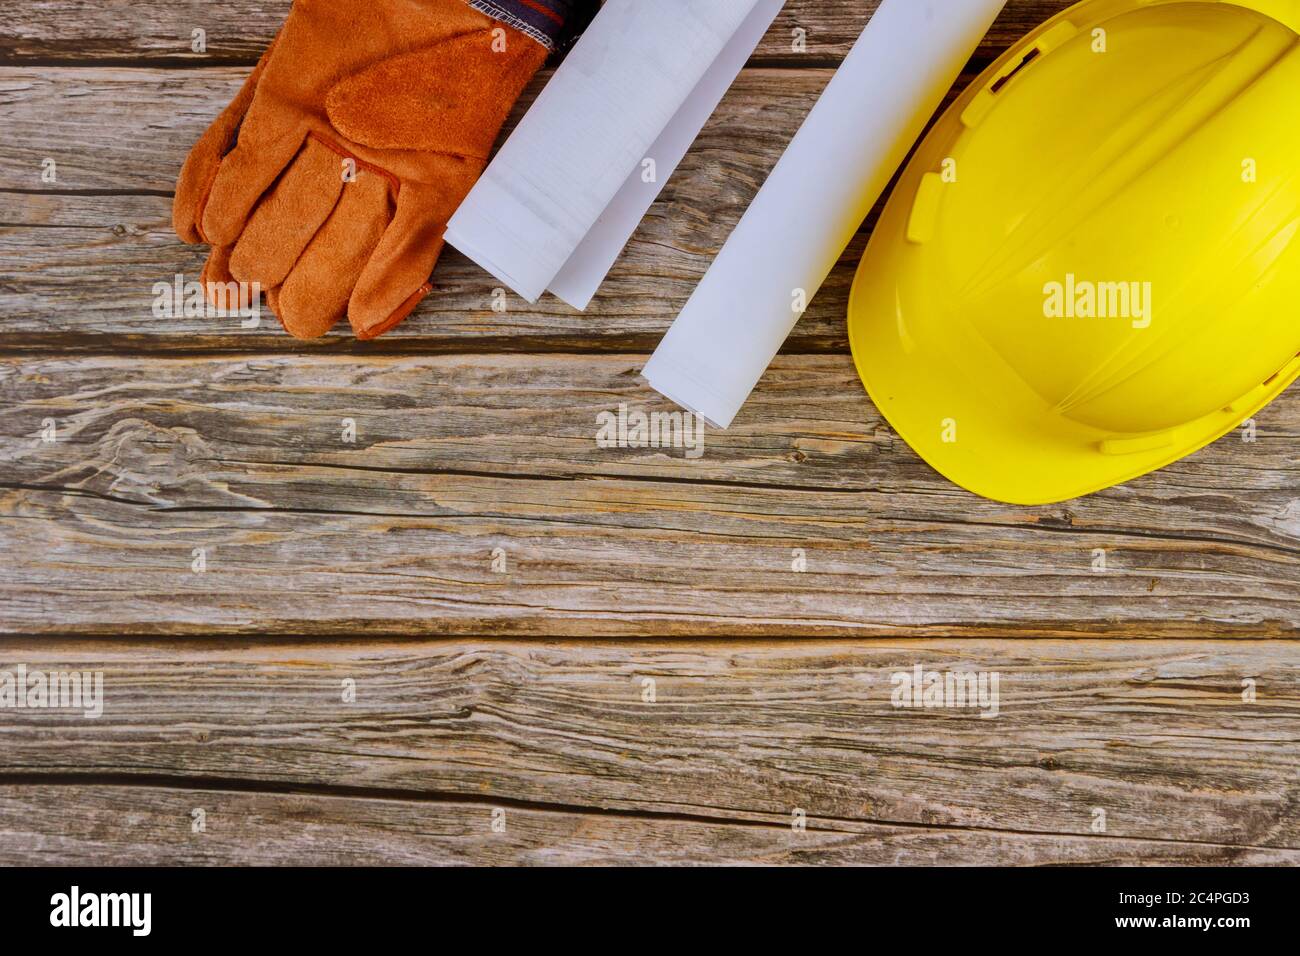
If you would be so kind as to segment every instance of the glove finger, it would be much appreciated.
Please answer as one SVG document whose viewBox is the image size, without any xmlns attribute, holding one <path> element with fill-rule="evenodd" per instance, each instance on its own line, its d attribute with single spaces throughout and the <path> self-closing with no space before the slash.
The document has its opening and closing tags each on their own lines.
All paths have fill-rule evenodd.
<svg viewBox="0 0 1300 956">
<path fill-rule="evenodd" d="M 241 131 L 237 145 L 219 164 L 208 192 L 197 215 L 200 231 L 212 245 L 235 246 L 254 207 L 298 153 L 303 144 L 302 131 L 286 132 L 271 139 L 260 139 L 250 136 L 247 124 Z"/>
<path fill-rule="evenodd" d="M 388 331 L 405 319 L 432 289 L 429 280 L 444 245 L 445 222 L 455 206 L 421 184 L 405 184 L 398 199 L 396 213 L 361 275 L 349 304 L 349 320 L 358 339 L 372 339 Z"/>
<path fill-rule="evenodd" d="M 336 207 L 325 224 L 311 241 L 277 292 L 275 312 L 288 332 L 298 338 L 314 338 L 325 334 L 347 311 L 350 296 L 366 264 L 379 242 L 393 215 L 390 185 L 384 176 L 363 169 L 356 180 L 347 184 Z"/>
<path fill-rule="evenodd" d="M 280 289 L 276 288 L 268 291 L 266 294 L 266 300 L 268 308 L 276 317 L 280 319 L 282 325 L 288 332 L 288 328 L 283 321 L 282 303 L 280 299 Z"/>
<path fill-rule="evenodd" d="M 199 224 L 205 202 L 223 158 L 235 145 L 241 125 L 252 102 L 262 75 L 278 41 L 278 36 L 263 54 L 259 62 L 234 98 L 198 140 L 187 157 L 178 180 L 173 206 L 173 226 L 178 236 L 187 243 L 197 243 L 205 240 Z"/>
<path fill-rule="evenodd" d="M 252 295 L 249 287 L 236 281 L 229 268 L 231 250 L 224 247 L 213 247 L 200 275 L 200 282 L 205 291 L 208 301 L 217 309 L 226 312 L 233 312 L 245 309 L 252 305 Z"/>
<path fill-rule="evenodd" d="M 256 282 L 269 289 L 281 284 L 305 248 L 335 208 L 344 186 L 343 169 L 339 155 L 314 137 L 308 139 L 301 152 L 251 214 L 235 245 L 230 264 L 233 275 L 246 282 Z"/>
</svg>

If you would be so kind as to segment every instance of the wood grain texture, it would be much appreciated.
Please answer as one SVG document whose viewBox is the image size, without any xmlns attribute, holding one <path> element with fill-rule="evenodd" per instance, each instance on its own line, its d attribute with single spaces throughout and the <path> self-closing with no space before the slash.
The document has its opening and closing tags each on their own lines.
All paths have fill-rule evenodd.
<svg viewBox="0 0 1300 956">
<path fill-rule="evenodd" d="M 645 356 L 458 356 L 389 358 L 303 357 L 9 359 L 0 366 L 2 484 L 0 499 L 0 629 L 11 632 L 152 633 L 392 633 L 602 635 L 780 634 L 1226 636 L 1295 636 L 1300 630 L 1300 516 L 1295 439 L 1300 427 L 1300 397 L 1290 393 L 1261 414 L 1253 444 L 1235 435 L 1155 475 L 1065 506 L 1019 508 L 976 499 L 934 474 L 887 428 L 862 391 L 845 356 L 794 356 L 778 360 L 732 430 L 707 434 L 704 457 L 690 461 L 682 449 L 599 449 L 596 416 L 624 404 L 664 410 L 636 375 Z M 206 572 L 190 571 L 194 548 L 206 549 Z M 507 573 L 493 573 L 492 553 L 506 554 Z M 356 423 L 356 443 L 344 441 L 346 420 Z M 807 572 L 792 570 L 798 550 L 806 554 Z M 1096 549 L 1105 550 L 1106 572 L 1095 572 Z M 40 440 L 51 420 L 57 441 Z"/>
<path fill-rule="evenodd" d="M 1286 642 L 1035 642 L 968 640 L 894 643 L 746 642 L 594 642 L 227 643 L 9 642 L 0 666 L 103 671 L 105 704 L 99 720 L 41 711 L 7 712 L 0 726 L 0 862 L 465 862 L 1210 863 L 1300 863 L 1296 767 L 1300 759 L 1300 673 Z M 894 708 L 893 675 L 919 665 L 927 669 L 998 672 L 1000 715 L 982 720 L 974 710 Z M 206 833 L 190 832 L 195 807 L 207 812 Z M 808 833 L 791 832 L 795 808 L 807 813 Z M 505 810 L 506 833 L 491 832 L 492 810 Z M 355 702 L 342 702 L 344 680 L 355 682 Z M 1255 681 L 1255 702 L 1241 699 L 1247 679 Z M 1105 833 L 1093 831 L 1098 809 L 1106 811 Z M 645 679 L 654 680 L 654 702 L 644 700 Z"/>
<path fill-rule="evenodd" d="M 79 61 L 147 63 L 182 65 L 222 62 L 254 63 L 287 17 L 291 0 L 171 0 L 165 3 L 147 0 L 43 0 L 20 3 L 0 20 L 0 63 Z M 879 0 L 789 0 L 757 51 L 755 62 L 825 63 L 841 60 L 879 4 Z M 1003 13 L 979 51 L 980 56 L 992 56 L 1050 16 L 1070 6 L 1070 0 L 1017 0 Z M 193 30 L 205 30 L 206 53 L 192 51 Z M 793 51 L 794 29 L 804 30 L 807 52 Z"/>
<path fill-rule="evenodd" d="M 1232 435 L 1163 472 L 1062 507 L 1016 508 L 975 499 L 935 476 L 883 423 L 853 375 L 842 327 L 849 286 L 873 213 L 733 429 L 707 435 L 706 453 L 595 448 L 596 414 L 622 403 L 662 410 L 636 376 L 878 1 L 792 0 L 658 202 L 588 314 L 550 300 L 491 311 L 492 279 L 452 251 L 438 269 L 438 292 L 395 334 L 362 346 L 342 334 L 308 346 L 225 318 L 154 318 L 153 283 L 197 274 L 202 254 L 170 233 L 170 192 L 187 149 L 233 93 L 284 17 L 290 0 L 19 0 L 0 19 L 0 667 L 101 670 L 106 704 L 98 721 L 53 711 L 0 709 L 0 863 L 567 863 L 1300 864 L 1300 677 L 1293 640 L 1300 635 L 1300 399 L 1294 389 L 1259 416 L 1257 443 Z M 893 708 L 891 676 L 914 667 L 998 672 L 1001 713 Z M 971 64 L 976 68 L 1069 0 L 1012 0 Z M 189 52 L 194 28 L 207 30 L 207 54 Z M 58 162 L 58 183 L 39 181 L 44 158 Z M 794 27 L 807 30 L 807 53 L 790 50 Z M 807 812 L 807 833 L 791 831 L 793 809 Z M 356 444 L 342 441 L 343 419 L 357 423 Z M 207 812 L 205 833 L 192 832 L 193 809 Z"/>
<path fill-rule="evenodd" d="M 811 821 L 805 832 L 794 833 L 787 819 L 741 825 L 655 814 L 647 817 L 495 805 L 476 801 L 409 802 L 378 798 L 171 789 L 147 786 L 89 787 L 63 784 L 54 789 L 38 786 L 0 787 L 0 863 L 7 865 L 157 866 L 178 865 L 275 866 L 647 866 L 651 865 L 1016 866 L 1296 866 L 1300 850 L 1088 835 L 1027 834 Z M 191 832 L 193 811 L 208 813 L 203 834 Z M 493 813 L 504 810 L 504 832 L 492 831 Z"/>
</svg>

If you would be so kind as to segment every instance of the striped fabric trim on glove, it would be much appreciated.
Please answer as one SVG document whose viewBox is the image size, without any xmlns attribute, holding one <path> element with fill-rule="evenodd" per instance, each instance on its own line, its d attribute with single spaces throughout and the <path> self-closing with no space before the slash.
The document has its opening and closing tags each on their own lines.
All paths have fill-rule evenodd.
<svg viewBox="0 0 1300 956">
<path fill-rule="evenodd" d="M 595 0 L 469 0 L 470 6 L 526 34 L 552 51 L 561 48 L 574 30 L 581 29 L 590 18 L 591 10 L 597 5 Z"/>
</svg>

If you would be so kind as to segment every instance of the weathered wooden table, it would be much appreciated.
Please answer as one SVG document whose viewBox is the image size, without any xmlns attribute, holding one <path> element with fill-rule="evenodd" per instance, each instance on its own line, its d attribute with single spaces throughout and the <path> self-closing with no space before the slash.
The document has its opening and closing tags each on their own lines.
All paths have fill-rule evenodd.
<svg viewBox="0 0 1300 956">
<path fill-rule="evenodd" d="M 0 670 L 102 671 L 104 714 L 0 708 L 0 862 L 64 862 L 1299 862 L 1300 393 L 1293 389 L 1244 430 L 1160 473 L 1066 506 L 1022 509 L 975 499 L 939 479 L 888 429 L 855 380 L 842 321 L 863 230 L 732 430 L 711 433 L 698 461 L 671 450 L 597 449 L 596 415 L 624 403 L 662 409 L 636 375 L 875 5 L 874 0 L 793 0 L 649 217 L 590 312 L 580 315 L 552 300 L 493 311 L 493 281 L 454 252 L 443 258 L 435 295 L 395 334 L 365 345 L 341 333 L 309 346 L 233 319 L 154 317 L 154 283 L 197 277 L 203 256 L 170 232 L 170 189 L 188 146 L 229 98 L 286 13 L 289 0 L 15 0 L 0 21 Z M 895 708 L 895 674 L 922 670 L 996 672 L 1000 710 Z M 971 70 L 1066 2 L 1012 0 Z"/>
</svg>

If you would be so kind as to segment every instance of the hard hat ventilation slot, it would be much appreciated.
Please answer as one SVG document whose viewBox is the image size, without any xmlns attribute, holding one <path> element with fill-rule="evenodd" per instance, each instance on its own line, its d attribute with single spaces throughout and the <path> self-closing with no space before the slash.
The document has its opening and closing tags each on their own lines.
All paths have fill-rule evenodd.
<svg viewBox="0 0 1300 956">
<path fill-rule="evenodd" d="M 990 88 L 990 93 L 997 94 L 1016 76 L 1020 73 L 1032 62 L 1039 57 L 1041 50 L 1035 45 L 1026 54 L 1018 65 L 1010 71 L 997 79 Z"/>
<path fill-rule="evenodd" d="M 1291 369 L 1300 359 L 1300 353 L 1297 353 L 1295 357 L 1284 366 L 1268 378 L 1263 384 L 1264 388 L 1270 386 L 1282 376 L 1289 373 Z"/>
</svg>

